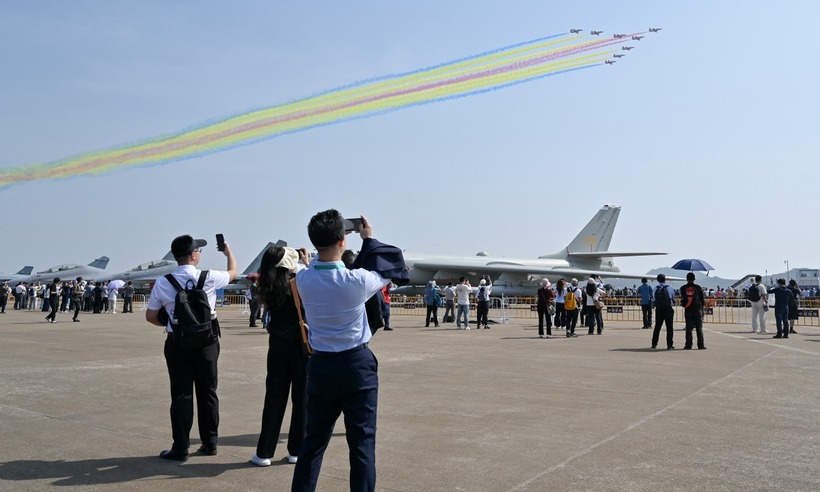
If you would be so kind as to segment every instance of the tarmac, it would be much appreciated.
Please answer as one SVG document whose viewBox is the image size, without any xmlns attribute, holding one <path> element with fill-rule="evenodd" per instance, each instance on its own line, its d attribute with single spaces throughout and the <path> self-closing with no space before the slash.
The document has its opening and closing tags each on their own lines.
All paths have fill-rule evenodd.
<svg viewBox="0 0 820 492">
<path fill-rule="evenodd" d="M 607 322 L 604 334 L 567 338 L 557 329 L 552 339 L 538 339 L 534 320 L 515 320 L 483 330 L 456 330 L 452 324 L 426 328 L 418 316 L 393 316 L 391 332 L 378 331 L 370 345 L 379 360 L 380 388 L 377 442 L 377 491 L 573 491 L 577 490 L 686 491 L 820 490 L 820 327 L 802 327 L 786 341 L 752 333 L 748 325 L 705 325 L 707 350 L 683 350 L 684 334 L 676 329 L 675 351 L 650 349 L 651 332 L 629 322 Z M 273 467 L 259 468 L 249 463 L 258 436 L 264 393 L 267 336 L 262 328 L 249 328 L 247 318 L 236 311 L 219 312 L 223 332 L 219 370 L 221 418 L 218 456 L 192 455 L 186 464 L 158 459 L 158 452 L 171 446 L 169 382 L 162 353 L 163 330 L 145 322 L 143 314 L 81 314 L 81 323 L 71 323 L 69 314 L 58 315 L 58 324 L 47 324 L 42 313 L 7 310 L 0 318 L 0 490 L 50 490 L 59 485 L 85 490 L 289 490 L 293 467 L 285 462 L 288 416 Z M 349 491 L 347 450 L 341 418 L 325 455 L 318 487 L 320 491 Z M 191 452 L 200 444 L 194 425 Z"/>
</svg>

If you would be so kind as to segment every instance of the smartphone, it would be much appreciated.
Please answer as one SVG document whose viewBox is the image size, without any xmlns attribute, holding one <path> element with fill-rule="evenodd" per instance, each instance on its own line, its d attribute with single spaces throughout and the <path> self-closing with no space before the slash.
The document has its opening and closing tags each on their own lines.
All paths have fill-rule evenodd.
<svg viewBox="0 0 820 492">
<path fill-rule="evenodd" d="M 216 236 L 217 250 L 221 252 L 224 251 L 225 247 L 224 238 L 223 234 L 216 234 Z"/>
<path fill-rule="evenodd" d="M 357 218 L 346 219 L 346 232 L 360 232 L 362 228 L 363 220 L 361 217 Z"/>
</svg>

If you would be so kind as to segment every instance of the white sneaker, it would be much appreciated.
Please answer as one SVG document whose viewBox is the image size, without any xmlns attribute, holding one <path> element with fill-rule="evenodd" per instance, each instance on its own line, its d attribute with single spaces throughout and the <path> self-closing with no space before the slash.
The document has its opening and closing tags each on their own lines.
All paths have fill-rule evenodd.
<svg viewBox="0 0 820 492">
<path fill-rule="evenodd" d="M 289 454 L 287 454 L 286 459 L 287 457 L 287 461 L 289 464 L 293 464 L 297 463 L 298 459 L 298 457 L 297 456 L 293 456 Z"/>
<path fill-rule="evenodd" d="M 251 461 L 254 465 L 258 466 L 263 467 L 271 466 L 271 462 L 270 459 L 266 459 L 260 458 L 254 453 L 251 459 Z"/>
<path fill-rule="evenodd" d="M 541 334 L 543 335 L 539 335 L 539 338 L 545 338 L 545 335 Z"/>
<path fill-rule="evenodd" d="M 761 331 L 760 334 L 767 334 L 771 333 L 767 330 L 763 331 Z"/>
</svg>

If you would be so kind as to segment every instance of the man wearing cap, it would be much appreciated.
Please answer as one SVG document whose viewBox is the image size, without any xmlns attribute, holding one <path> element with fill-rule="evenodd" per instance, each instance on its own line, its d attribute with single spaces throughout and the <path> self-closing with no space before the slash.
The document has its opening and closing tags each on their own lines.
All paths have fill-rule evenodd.
<svg viewBox="0 0 820 492">
<path fill-rule="evenodd" d="M 489 329 L 488 322 L 489 303 L 492 290 L 492 282 L 486 274 L 479 282 L 479 287 L 476 293 L 477 307 L 476 309 L 477 313 L 477 330 L 483 325 L 484 329 Z"/>
<path fill-rule="evenodd" d="M 193 422 L 194 409 L 193 404 L 195 387 L 199 431 L 202 444 L 197 452 L 208 455 L 217 455 L 219 413 L 217 391 L 217 364 L 220 348 L 218 339 L 219 327 L 215 309 L 216 290 L 223 288 L 236 277 L 236 262 L 229 246 L 226 242 L 223 253 L 227 258 L 227 271 L 208 271 L 203 288 L 206 292 L 212 315 L 212 328 L 215 332 L 214 343 L 201 349 L 191 350 L 181 348 L 174 336 L 171 320 L 174 316 L 176 290 L 166 277 L 158 278 L 151 292 L 145 318 L 151 324 L 165 327 L 167 335 L 164 348 L 164 353 L 170 379 L 171 401 L 170 410 L 173 441 L 172 449 L 161 451 L 160 458 L 185 462 L 188 458 L 190 443 L 189 435 Z M 176 238 L 172 241 L 171 250 L 179 266 L 172 274 L 181 286 L 197 285 L 201 272 L 196 267 L 200 261 L 203 247 L 208 243 L 202 239 L 194 239 L 187 234 Z"/>
<path fill-rule="evenodd" d="M 309 339 L 314 352 L 308 363 L 306 436 L 300 449 L 292 483 L 292 491 L 312 491 L 316 488 L 324 452 L 330 440 L 336 420 L 344 412 L 346 437 L 350 452 L 350 490 L 373 491 L 376 483 L 375 446 L 378 388 L 377 360 L 368 347 L 372 335 L 365 313 L 365 302 L 390 283 L 391 279 L 362 268 L 346 269 L 341 257 L 346 248 L 345 233 L 351 230 L 338 211 L 331 209 L 313 215 L 308 225 L 309 238 L 319 254 L 308 268 L 296 273 L 296 284 L 310 329 Z M 363 218 L 358 232 L 363 240 L 361 256 L 374 242 L 371 225 Z M 400 268 L 405 268 L 402 258 Z"/>
</svg>

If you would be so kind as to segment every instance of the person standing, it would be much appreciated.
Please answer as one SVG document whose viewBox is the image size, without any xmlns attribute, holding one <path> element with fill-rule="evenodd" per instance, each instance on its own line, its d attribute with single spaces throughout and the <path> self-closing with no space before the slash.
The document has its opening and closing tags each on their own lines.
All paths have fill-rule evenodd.
<svg viewBox="0 0 820 492">
<path fill-rule="evenodd" d="M 61 289 L 61 281 L 59 277 L 56 277 L 51 284 L 47 285 L 47 291 L 49 295 L 49 305 L 51 310 L 45 319 L 51 323 L 56 323 L 56 316 L 59 306 L 60 295 L 59 293 Z"/>
<path fill-rule="evenodd" d="M 457 329 L 461 329 L 462 321 L 465 330 L 469 330 L 469 308 L 470 304 L 469 300 L 469 296 L 472 290 L 469 281 L 463 276 L 459 278 L 459 283 L 456 287 L 457 305 L 457 314 L 456 319 Z"/>
<path fill-rule="evenodd" d="M 4 314 L 7 306 L 8 298 L 12 291 L 9 286 L 7 281 L 4 281 L 0 287 L 0 314 Z"/>
<path fill-rule="evenodd" d="M 71 293 L 72 300 L 74 313 L 73 312 L 72 322 L 80 322 L 78 316 L 81 309 L 83 305 L 83 298 L 85 291 L 86 284 L 83 281 L 82 277 L 77 277 L 76 282 L 73 287 Z"/>
<path fill-rule="evenodd" d="M 15 301 L 14 300 L 13 310 L 17 310 L 21 309 L 21 293 L 25 287 L 22 283 L 18 282 L 18 283 L 15 287 L 13 292 Z"/>
<path fill-rule="evenodd" d="M 476 295 L 477 303 L 477 329 L 480 329 L 482 324 L 483 324 L 484 329 L 489 329 L 488 322 L 488 317 L 490 297 L 492 290 L 492 283 L 488 275 L 482 278 L 479 283 L 479 287 Z"/>
<path fill-rule="evenodd" d="M 382 292 L 383 301 L 381 305 L 382 315 L 384 326 L 384 331 L 391 331 L 394 329 L 390 327 L 390 306 L 391 300 L 390 293 L 390 289 L 395 288 L 395 284 L 391 282 L 382 289 L 381 294 Z"/>
<path fill-rule="evenodd" d="M 133 300 L 134 288 L 132 284 L 132 281 L 128 281 L 123 290 L 123 313 L 133 313 Z"/>
<path fill-rule="evenodd" d="M 103 304 L 103 286 L 102 282 L 97 281 L 93 293 L 94 299 L 93 310 L 93 314 L 98 314 L 102 312 Z"/>
<path fill-rule="evenodd" d="M 436 284 L 435 280 L 429 280 L 425 290 L 425 296 L 426 312 L 425 327 L 429 327 L 431 316 L 435 326 L 438 327 L 439 325 L 437 314 L 438 304 L 440 297 L 440 289 Z"/>
<path fill-rule="evenodd" d="M 348 270 L 340 259 L 346 248 L 346 229 L 343 217 L 338 211 L 331 209 L 313 215 L 308 225 L 308 236 L 319 254 L 308 268 L 297 273 L 296 283 L 305 311 L 306 322 L 310 326 L 309 339 L 314 352 L 308 363 L 307 398 L 307 429 L 293 476 L 292 491 L 312 491 L 316 489 L 324 453 L 330 440 L 336 420 L 344 412 L 346 439 L 349 447 L 350 469 L 350 490 L 375 491 L 376 477 L 375 453 L 378 388 L 377 360 L 368 346 L 372 333 L 365 315 L 365 302 L 391 281 L 382 274 L 359 268 Z M 369 264 L 373 255 L 383 265 L 379 251 L 391 248 L 397 251 L 398 258 L 392 270 L 406 275 L 406 268 L 400 251 L 374 240 L 372 225 L 362 216 L 358 230 L 363 242 L 356 264 Z"/>
<path fill-rule="evenodd" d="M 765 324 L 766 311 L 768 308 L 768 296 L 766 288 L 762 282 L 762 276 L 756 274 L 754 283 L 749 287 L 748 294 L 748 298 L 751 303 L 752 311 L 752 333 L 768 334 Z"/>
<path fill-rule="evenodd" d="M 249 327 L 255 327 L 257 326 L 256 322 L 259 315 L 260 307 L 260 301 L 257 290 L 258 289 L 257 285 L 258 277 L 254 277 L 250 285 L 246 291 L 246 299 L 248 300 L 250 313 L 249 318 Z"/>
<path fill-rule="evenodd" d="M 306 425 L 306 369 L 308 357 L 303 351 L 298 312 L 289 279 L 308 263 L 306 250 L 271 245 L 265 252 L 260 263 L 258 282 L 254 279 L 255 292 L 260 302 L 265 305 L 266 319 L 265 327 L 269 334 L 268 346 L 266 387 L 260 435 L 251 462 L 258 466 L 270 466 L 276 449 L 289 397 L 292 403 L 286 460 L 292 464 L 297 463 L 299 450 L 304 440 Z"/>
<path fill-rule="evenodd" d="M 565 300 L 565 307 L 567 314 L 566 337 L 577 337 L 575 330 L 578 320 L 578 316 L 581 308 L 582 296 L 580 289 L 578 289 L 578 280 L 574 277 L 570 282 Z"/>
<path fill-rule="evenodd" d="M 769 289 L 767 292 L 775 295 L 775 316 L 777 329 L 777 333 L 773 338 L 789 338 L 789 306 L 795 298 L 793 293 L 787 288 L 785 279 L 781 278 L 777 280 L 777 286 Z"/>
<path fill-rule="evenodd" d="M 567 286 L 566 282 L 562 277 L 556 282 L 555 295 L 556 293 L 555 302 L 555 307 L 554 324 L 557 329 L 566 328 L 566 319 L 567 317 L 565 307 L 565 299 L 567 292 Z"/>
<path fill-rule="evenodd" d="M 455 300 L 456 291 L 453 286 L 452 282 L 448 282 L 447 286 L 444 290 L 445 313 L 441 321 L 445 323 L 451 322 L 450 323 L 454 322 L 455 318 L 455 305 L 454 298 Z"/>
<path fill-rule="evenodd" d="M 652 349 L 657 348 L 661 328 L 664 323 L 666 326 L 666 332 L 667 350 L 675 350 L 673 342 L 674 336 L 673 328 L 674 314 L 674 304 L 675 294 L 673 288 L 666 283 L 666 277 L 663 273 L 656 276 L 659 285 L 655 289 L 654 295 L 656 310 L 655 316 L 656 318 L 652 339 Z"/>
<path fill-rule="evenodd" d="M 193 424 L 194 410 L 194 389 L 196 394 L 198 428 L 202 444 L 197 452 L 208 455 L 217 455 L 219 414 L 217 391 L 217 366 L 220 349 L 219 338 L 219 325 L 215 310 L 216 290 L 223 288 L 236 278 L 236 263 L 229 244 L 225 243 L 223 253 L 227 259 L 227 271 L 208 270 L 203 287 L 211 309 L 211 326 L 214 342 L 200 349 L 185 349 L 180 346 L 179 335 L 174 329 L 176 289 L 164 275 L 156 280 L 150 295 L 146 313 L 146 322 L 164 327 L 167 334 L 164 347 L 164 353 L 170 381 L 171 404 L 170 413 L 173 442 L 171 449 L 160 452 L 160 458 L 185 462 L 189 456 L 190 439 L 189 435 Z M 200 261 L 203 247 L 208 243 L 202 239 L 194 239 L 189 235 L 181 235 L 171 242 L 171 251 L 179 265 L 172 275 L 181 286 L 197 285 L 202 272 L 196 268 Z"/>
<path fill-rule="evenodd" d="M 692 349 L 693 338 L 692 333 L 693 327 L 696 331 L 697 337 L 697 345 L 699 350 L 706 349 L 704 339 L 702 327 L 703 325 L 703 308 L 705 304 L 705 299 L 703 291 L 701 287 L 694 283 L 695 279 L 695 273 L 689 272 L 686 277 L 687 283 L 680 290 L 681 300 L 681 304 L 684 308 L 685 323 L 685 344 L 684 349 L 688 350 Z"/>
<path fill-rule="evenodd" d="M 789 321 L 789 334 L 794 334 L 798 333 L 794 330 L 794 326 L 799 317 L 799 298 L 803 295 L 796 282 L 794 279 L 789 279 L 788 288 L 792 293 L 794 297 L 789 306 L 789 313 L 788 317 Z"/>
<path fill-rule="evenodd" d="M 603 325 L 601 310 L 596 307 L 596 301 L 601 302 L 601 298 L 603 294 L 603 290 L 598 287 L 594 278 L 589 278 L 582 297 L 585 314 L 586 325 L 588 328 L 588 335 L 592 335 L 597 332 L 598 335 L 602 335 Z"/>
<path fill-rule="evenodd" d="M 108 307 L 107 311 L 111 314 L 115 314 L 117 305 L 118 295 L 118 291 L 117 284 L 109 283 L 108 288 L 108 293 L 107 297 L 108 301 Z"/>
<path fill-rule="evenodd" d="M 550 313 L 550 309 L 555 298 L 555 292 L 552 290 L 550 281 L 545 277 L 540 283 L 540 287 L 537 291 L 537 306 L 536 306 L 538 317 L 538 334 L 540 338 L 552 338 L 552 317 Z M 544 325 L 546 325 L 546 335 L 544 331 Z"/>
<path fill-rule="evenodd" d="M 60 313 L 67 313 L 68 311 L 69 302 L 71 298 L 72 284 L 67 281 L 62 283 L 60 292 L 61 296 Z"/>
<path fill-rule="evenodd" d="M 643 325 L 642 329 L 648 329 L 652 327 L 652 304 L 654 300 L 654 295 L 651 286 L 648 285 L 648 279 L 645 277 L 641 279 L 641 286 L 638 287 L 637 291 L 641 298 L 641 305 Z"/>
</svg>

